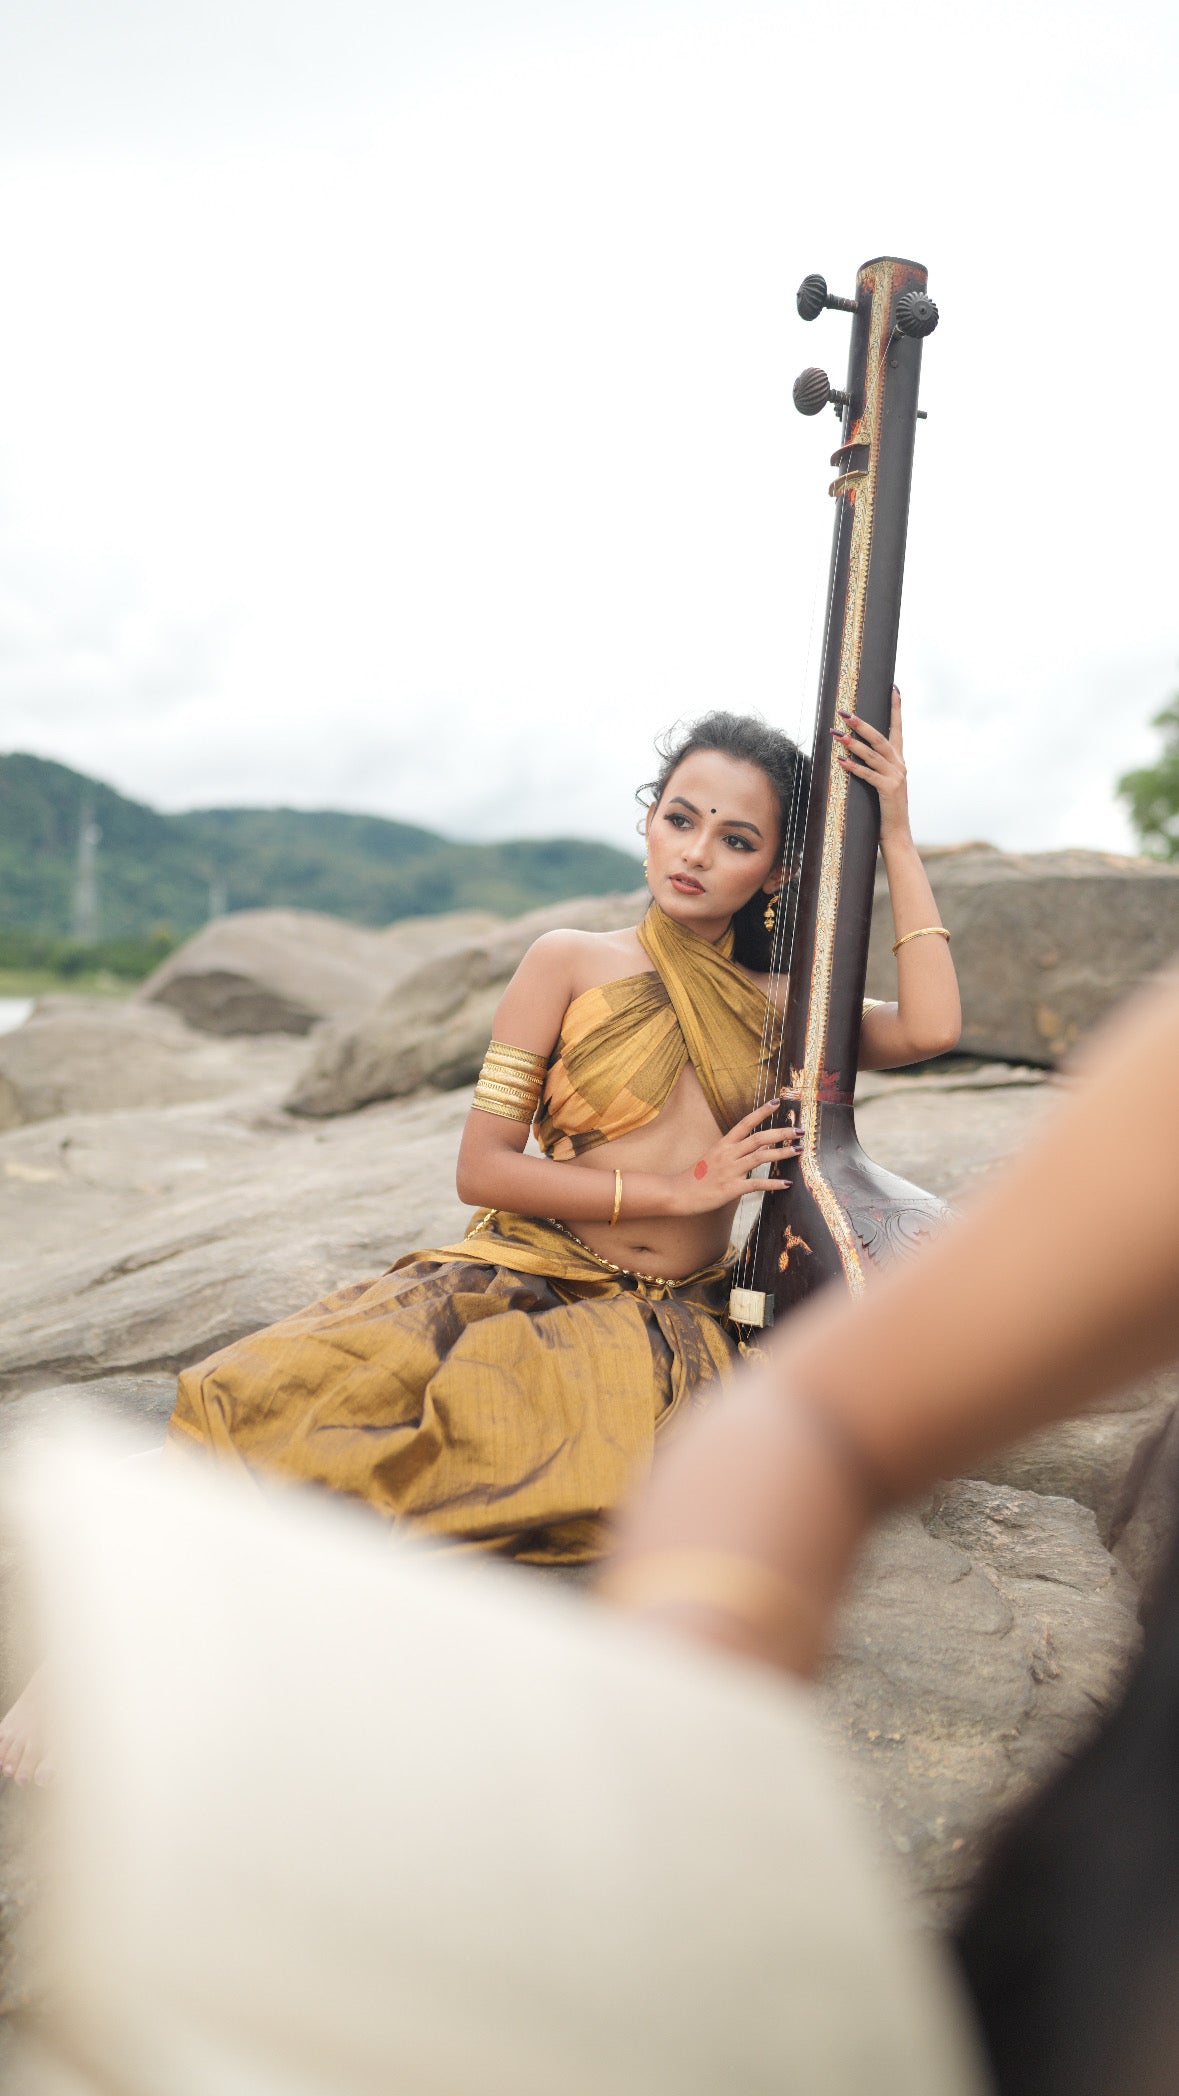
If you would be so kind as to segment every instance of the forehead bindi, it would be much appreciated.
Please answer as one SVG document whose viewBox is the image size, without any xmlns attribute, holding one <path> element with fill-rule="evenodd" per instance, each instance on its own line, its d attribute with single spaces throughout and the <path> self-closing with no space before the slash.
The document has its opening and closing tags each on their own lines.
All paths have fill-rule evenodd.
<svg viewBox="0 0 1179 2096">
<path fill-rule="evenodd" d="M 760 768 L 744 760 L 736 760 L 718 752 L 697 752 L 684 759 L 669 779 L 664 798 L 682 796 L 702 812 L 729 821 L 753 822 L 767 839 L 777 826 L 778 806 L 775 789 Z"/>
</svg>

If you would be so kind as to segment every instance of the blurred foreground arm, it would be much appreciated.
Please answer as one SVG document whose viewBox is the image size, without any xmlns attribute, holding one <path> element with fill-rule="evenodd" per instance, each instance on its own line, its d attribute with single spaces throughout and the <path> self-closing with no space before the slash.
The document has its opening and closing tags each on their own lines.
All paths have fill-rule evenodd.
<svg viewBox="0 0 1179 2096">
<path fill-rule="evenodd" d="M 739 1376 L 725 1397 L 671 1440 L 643 1500 L 624 1519 L 602 1585 L 607 1597 L 667 1620 L 668 1625 L 802 1673 L 821 1658 L 831 1611 L 862 1536 L 876 1514 L 1034 1428 L 1083 1409 L 1086 1403 L 1179 1352 L 1179 976 L 1169 973 L 1101 1032 L 1079 1065 L 1077 1082 L 1027 1152 L 995 1180 L 964 1220 L 913 1261 L 894 1270 L 857 1302 L 831 1290 L 772 1339 L 764 1363 Z"/>
</svg>

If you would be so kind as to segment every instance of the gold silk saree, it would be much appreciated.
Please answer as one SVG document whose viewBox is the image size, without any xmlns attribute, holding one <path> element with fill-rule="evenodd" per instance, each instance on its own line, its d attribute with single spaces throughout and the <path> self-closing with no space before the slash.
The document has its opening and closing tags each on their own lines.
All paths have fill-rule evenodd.
<svg viewBox="0 0 1179 2096">
<path fill-rule="evenodd" d="M 537 1563 L 575 1563 L 600 1553 L 601 1523 L 651 1456 L 654 1437 L 686 1403 L 705 1394 L 735 1355 L 727 1328 L 728 1260 L 674 1282 L 614 1268 L 554 1221 L 489 1210 L 476 1218 L 462 1243 L 408 1255 L 375 1281 L 357 1283 L 217 1353 L 181 1376 L 169 1441 L 360 1499 L 384 1516 L 406 1518 L 443 1538 Z M 726 1129 L 754 1104 L 760 1070 L 777 1051 L 777 1023 L 761 993 L 720 948 L 677 926 L 653 905 L 638 934 L 655 968 L 593 989 L 570 1004 L 552 1060 L 535 1132 L 548 1155 L 565 1159 L 655 1118 L 690 1058 L 719 1125 Z"/>
</svg>

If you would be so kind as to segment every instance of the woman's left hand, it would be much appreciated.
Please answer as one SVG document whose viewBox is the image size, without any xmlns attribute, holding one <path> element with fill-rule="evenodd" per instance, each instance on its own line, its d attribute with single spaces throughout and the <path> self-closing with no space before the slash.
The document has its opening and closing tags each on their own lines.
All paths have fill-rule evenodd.
<svg viewBox="0 0 1179 2096">
<path fill-rule="evenodd" d="M 837 760 L 846 771 L 862 779 L 877 791 L 880 803 L 881 838 L 908 834 L 907 774 L 903 756 L 900 692 L 893 685 L 890 730 L 887 738 L 856 715 L 840 710 L 837 726 L 831 731 L 838 745 Z"/>
</svg>

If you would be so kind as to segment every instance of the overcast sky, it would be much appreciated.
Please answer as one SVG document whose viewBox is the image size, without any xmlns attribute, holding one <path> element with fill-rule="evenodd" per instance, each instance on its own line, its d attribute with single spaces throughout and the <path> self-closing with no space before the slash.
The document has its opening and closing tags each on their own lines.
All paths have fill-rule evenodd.
<svg viewBox="0 0 1179 2096">
<path fill-rule="evenodd" d="M 375 810 L 472 838 L 563 832 L 634 843 L 632 798 L 660 728 L 718 702 L 809 731 L 832 512 L 826 493 L 836 420 L 797 417 L 789 385 L 803 364 L 845 371 L 847 320 L 798 321 L 792 292 L 808 270 L 849 293 L 859 261 L 885 251 L 925 260 L 943 324 L 927 344 L 900 650 L 915 826 L 923 839 L 1132 848 L 1112 782 L 1156 746 L 1147 722 L 1179 682 L 1179 527 L 1157 435 L 1170 424 L 1179 315 L 1174 252 L 1177 21 L 1174 4 L 807 5 L 635 0 L 5 0 L 0 38 L 0 745 L 56 757 L 162 807 L 282 803 Z"/>
</svg>

